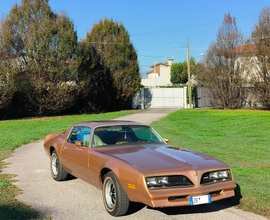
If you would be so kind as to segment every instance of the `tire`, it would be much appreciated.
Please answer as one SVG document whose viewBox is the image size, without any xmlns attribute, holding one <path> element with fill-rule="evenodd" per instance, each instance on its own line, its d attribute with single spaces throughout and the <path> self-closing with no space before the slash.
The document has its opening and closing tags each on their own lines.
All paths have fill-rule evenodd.
<svg viewBox="0 0 270 220">
<path fill-rule="evenodd" d="M 50 165 L 51 174 L 54 180 L 59 181 L 65 180 L 67 177 L 67 173 L 63 168 L 60 162 L 57 154 L 55 150 L 54 150 L 51 156 Z"/>
<path fill-rule="evenodd" d="M 103 199 L 104 205 L 108 213 L 113 216 L 121 216 L 126 214 L 128 210 L 130 201 L 129 200 L 126 193 L 115 175 L 111 170 L 111 172 L 106 173 L 103 185 Z"/>
</svg>

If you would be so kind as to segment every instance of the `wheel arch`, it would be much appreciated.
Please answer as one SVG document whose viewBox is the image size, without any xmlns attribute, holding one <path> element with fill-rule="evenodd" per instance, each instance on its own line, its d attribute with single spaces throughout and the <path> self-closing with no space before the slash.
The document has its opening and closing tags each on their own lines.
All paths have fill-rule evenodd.
<svg viewBox="0 0 270 220">
<path fill-rule="evenodd" d="M 112 170 L 106 167 L 105 167 L 101 169 L 100 174 L 100 181 L 103 186 L 104 178 L 107 173 L 112 171 L 113 172 Z"/>
<path fill-rule="evenodd" d="M 51 146 L 50 146 L 49 151 L 51 157 L 52 154 L 54 150 L 55 152 L 55 147 Z"/>
<path fill-rule="evenodd" d="M 109 160 L 107 164 L 100 170 L 99 179 L 100 184 L 101 188 L 103 187 L 106 174 L 109 172 L 113 172 L 116 177 L 126 193 L 130 201 L 135 202 L 140 202 L 141 200 L 141 191 L 142 177 L 140 171 L 128 163 L 124 161 L 120 161 L 120 164 L 115 162 L 113 158 L 112 160 Z M 131 172 L 133 174 L 130 176 Z M 129 176 L 128 178 L 126 177 Z"/>
</svg>

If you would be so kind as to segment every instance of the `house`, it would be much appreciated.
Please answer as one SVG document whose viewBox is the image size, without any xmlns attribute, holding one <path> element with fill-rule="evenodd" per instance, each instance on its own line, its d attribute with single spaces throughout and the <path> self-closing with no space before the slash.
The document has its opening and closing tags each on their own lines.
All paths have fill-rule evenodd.
<svg viewBox="0 0 270 220">
<path fill-rule="evenodd" d="M 260 75 L 261 69 L 261 65 L 256 56 L 255 53 L 257 49 L 255 44 L 251 44 L 247 45 L 241 45 L 237 47 L 233 50 L 236 54 L 237 55 L 237 59 L 236 61 L 240 63 L 240 66 L 244 68 L 244 74 L 247 78 L 247 82 L 249 82 L 252 77 L 256 77 L 258 79 L 256 80 L 262 81 L 261 74 Z M 249 86 L 248 83 L 247 86 Z"/>
<path fill-rule="evenodd" d="M 262 107 L 262 106 L 258 97 L 258 94 L 253 85 L 252 80 L 256 77 L 258 81 L 263 81 L 259 73 L 261 68 L 257 58 L 256 53 L 257 49 L 255 44 L 247 44 L 245 45 L 241 45 L 224 53 L 226 57 L 226 55 L 232 55 L 228 57 L 233 57 L 235 64 L 235 69 L 241 68 L 240 73 L 244 80 L 243 81 L 241 93 L 245 95 L 245 98 L 242 103 L 241 102 L 242 107 Z M 196 107 L 214 107 L 209 99 L 209 94 L 211 94 L 210 90 L 206 88 L 197 88 L 195 94 L 195 101 Z M 224 54 L 219 54 L 222 55 Z"/>
<path fill-rule="evenodd" d="M 158 63 L 149 67 L 153 69 L 145 74 L 147 74 L 147 79 L 143 79 L 141 80 L 141 84 L 146 87 L 150 87 L 163 86 L 171 85 L 170 79 L 170 75 L 171 67 L 173 63 L 173 59 L 168 59 L 168 61 L 167 63 L 163 62 Z"/>
<path fill-rule="evenodd" d="M 256 51 L 256 46 L 255 44 L 251 44 L 249 45 L 241 45 L 235 48 L 234 51 L 238 54 L 244 53 L 245 52 L 252 53 Z"/>
</svg>

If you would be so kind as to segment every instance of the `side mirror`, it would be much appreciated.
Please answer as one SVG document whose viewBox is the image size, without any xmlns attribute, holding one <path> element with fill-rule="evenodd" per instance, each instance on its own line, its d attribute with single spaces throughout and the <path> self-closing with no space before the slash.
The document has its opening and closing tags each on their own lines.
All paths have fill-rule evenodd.
<svg viewBox="0 0 270 220">
<path fill-rule="evenodd" d="M 163 138 L 163 139 L 167 144 L 170 140 L 168 138 Z"/>
<path fill-rule="evenodd" d="M 83 145 L 83 141 L 76 141 L 75 144 L 75 146 L 82 147 Z"/>
</svg>

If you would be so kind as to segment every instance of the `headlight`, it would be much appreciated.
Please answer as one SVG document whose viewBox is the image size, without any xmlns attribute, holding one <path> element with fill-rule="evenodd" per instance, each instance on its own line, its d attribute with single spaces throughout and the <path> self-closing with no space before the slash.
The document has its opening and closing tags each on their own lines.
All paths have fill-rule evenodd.
<svg viewBox="0 0 270 220">
<path fill-rule="evenodd" d="M 193 184 L 187 177 L 179 175 L 180 176 L 167 176 L 151 177 L 147 177 L 146 180 L 147 187 L 150 189 L 168 188 L 179 187 L 189 187 L 194 186 Z"/>
<path fill-rule="evenodd" d="M 219 177 L 218 172 L 211 172 L 209 175 L 210 179 L 218 179 L 218 175 Z"/>
<path fill-rule="evenodd" d="M 157 184 L 157 178 L 155 177 L 148 177 L 150 178 L 146 178 L 146 182 L 148 186 L 158 185 Z"/>
<path fill-rule="evenodd" d="M 168 184 L 168 177 L 158 177 L 157 180 L 158 180 L 158 184 L 164 185 Z"/>
<path fill-rule="evenodd" d="M 224 170 L 226 171 L 219 171 L 219 178 L 228 178 L 229 177 L 229 173 L 228 170 Z"/>
<path fill-rule="evenodd" d="M 226 181 L 231 180 L 231 177 L 230 170 L 219 170 L 221 171 L 216 171 L 212 172 L 204 173 L 202 177 L 201 182 L 202 186 L 204 184 L 208 184 L 218 182 Z"/>
</svg>

